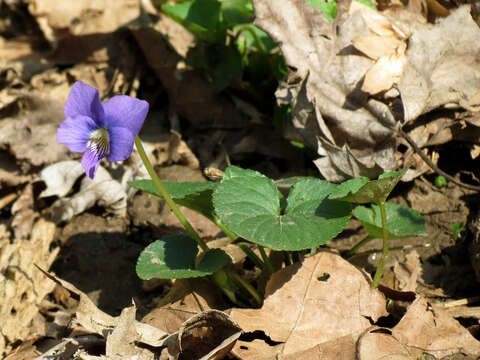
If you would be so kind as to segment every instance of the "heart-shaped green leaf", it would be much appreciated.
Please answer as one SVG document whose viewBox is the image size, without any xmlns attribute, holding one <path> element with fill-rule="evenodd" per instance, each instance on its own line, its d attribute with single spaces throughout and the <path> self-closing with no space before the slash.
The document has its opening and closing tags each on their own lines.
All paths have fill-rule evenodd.
<svg viewBox="0 0 480 360">
<path fill-rule="evenodd" d="M 304 179 L 293 186 L 288 197 L 285 210 L 283 215 L 280 200 L 282 196 L 272 180 L 257 172 L 236 167 L 229 167 L 225 172 L 223 180 L 214 192 L 213 201 L 215 212 L 222 222 L 237 234 L 250 241 L 275 250 L 300 250 L 312 248 L 326 243 L 339 233 L 346 225 L 350 217 L 351 205 L 346 202 L 325 199 L 337 186 L 322 180 L 311 178 Z"/>
<path fill-rule="evenodd" d="M 408 169 L 407 167 L 400 171 L 388 172 L 379 176 L 378 180 L 372 180 L 365 183 L 365 178 L 352 179 L 339 186 L 341 188 L 331 194 L 330 198 L 334 199 L 362 204 L 369 203 L 378 203 L 386 201 L 386 199 Z"/>
<path fill-rule="evenodd" d="M 187 278 L 201 277 L 210 275 L 222 268 L 227 262 L 229 258 L 225 252 L 219 249 L 212 249 L 205 253 L 197 267 L 195 267 L 195 261 L 198 251 L 195 241 L 189 237 L 184 235 L 169 235 L 157 240 L 145 248 L 141 253 L 138 259 L 136 269 L 138 276 L 145 281 L 154 278 L 164 279 Z"/>
<path fill-rule="evenodd" d="M 387 202 L 385 205 L 386 217 L 387 221 L 388 239 L 396 239 L 417 236 L 426 236 L 427 234 L 424 218 L 412 209 L 401 205 Z M 361 222 L 363 227 L 366 229 L 370 236 L 377 238 L 383 238 L 383 233 L 380 209 L 377 205 L 373 204 L 371 208 L 363 206 L 357 206 L 353 212 L 354 216 Z"/>
<path fill-rule="evenodd" d="M 214 219 L 212 200 L 211 200 L 213 191 L 219 183 L 212 182 L 185 182 L 181 183 L 165 181 L 161 181 L 174 201 L 178 204 L 191 209 L 203 215 L 212 220 Z M 162 198 L 161 194 L 152 180 L 138 180 L 127 183 L 131 186 L 155 196 Z"/>
</svg>

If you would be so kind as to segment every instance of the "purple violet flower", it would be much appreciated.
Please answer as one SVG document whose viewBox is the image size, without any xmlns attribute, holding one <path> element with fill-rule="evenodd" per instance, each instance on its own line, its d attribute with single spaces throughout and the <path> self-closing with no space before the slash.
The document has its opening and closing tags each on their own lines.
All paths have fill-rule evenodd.
<svg viewBox="0 0 480 360">
<path fill-rule="evenodd" d="M 78 80 L 73 86 L 66 102 L 64 110 L 66 118 L 61 124 L 57 132 L 57 142 L 64 144 L 73 152 L 83 152 L 82 165 L 89 177 L 93 179 L 99 163 L 107 155 L 109 161 L 122 161 L 129 157 L 133 149 L 134 139 L 141 129 L 150 105 L 145 101 L 123 95 L 115 96 L 101 104 L 97 89 Z"/>
</svg>

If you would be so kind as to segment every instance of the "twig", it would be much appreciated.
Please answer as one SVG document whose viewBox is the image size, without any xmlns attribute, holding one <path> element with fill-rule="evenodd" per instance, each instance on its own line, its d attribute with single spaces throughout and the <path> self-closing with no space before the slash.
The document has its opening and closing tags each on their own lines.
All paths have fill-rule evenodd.
<svg viewBox="0 0 480 360">
<path fill-rule="evenodd" d="M 414 151 L 421 157 L 423 161 L 429 165 L 436 173 L 443 176 L 450 181 L 461 187 L 476 191 L 480 191 L 480 186 L 477 186 L 464 183 L 456 179 L 442 170 L 431 161 L 408 134 L 406 134 L 400 127 L 397 131 L 409 144 L 409 145 L 413 147 Z"/>
</svg>

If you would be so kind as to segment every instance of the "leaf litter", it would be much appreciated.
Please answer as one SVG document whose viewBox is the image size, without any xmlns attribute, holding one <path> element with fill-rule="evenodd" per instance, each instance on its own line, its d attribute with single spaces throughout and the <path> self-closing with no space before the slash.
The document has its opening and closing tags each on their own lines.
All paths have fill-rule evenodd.
<svg viewBox="0 0 480 360">
<path fill-rule="evenodd" d="M 102 97 L 114 92 L 137 94 L 139 80 L 149 83 L 137 68 L 158 79 L 152 97 L 168 93 L 172 107 L 193 126 L 189 134 L 199 138 L 184 141 L 181 133 L 170 134 L 161 127 L 145 132 L 147 152 L 157 168 L 183 180 L 198 181 L 200 164 L 226 162 L 224 153 L 214 158 L 210 152 L 233 130 L 239 142 L 224 145 L 236 157 L 259 153 L 273 158 L 283 151 L 281 143 L 262 149 L 265 133 L 243 130 L 253 124 L 259 125 L 264 119 L 230 94 L 214 94 L 203 75 L 185 65 L 185 59 L 196 41 L 184 28 L 157 13 L 154 7 L 123 0 L 107 8 L 103 2 L 82 1 L 57 11 L 57 2 L 32 1 L 27 9 L 51 52 L 36 49 L 34 39 L 0 38 L 1 61 L 0 104 L 0 189 L 4 203 L 0 225 L 1 290 L 10 301 L 2 303 L 0 349 L 2 355 L 11 352 L 9 360 L 62 355 L 66 358 L 107 359 L 150 358 L 155 351 L 163 358 L 172 358 L 184 351 L 184 357 L 218 359 L 226 356 L 249 359 L 418 358 L 425 351 L 439 358 L 457 353 L 479 355 L 478 343 L 441 302 L 461 290 L 437 282 L 461 283 L 457 274 L 446 278 L 445 271 L 465 271 L 456 265 L 425 262 L 426 254 L 436 254 L 440 249 L 431 249 L 419 256 L 411 253 L 405 262 L 395 256 L 391 266 L 397 282 L 388 285 L 401 292 L 416 292 L 416 301 L 397 304 L 401 312 L 392 326 L 379 326 L 386 315 L 384 295 L 369 288 L 369 277 L 334 253 L 322 252 L 275 274 L 266 286 L 267 299 L 261 309 L 228 309 L 220 294 L 205 281 L 145 282 L 141 291 L 133 285 L 137 307 L 112 302 L 123 286 L 131 287 L 130 275 L 113 282 L 114 271 L 98 276 L 106 267 L 90 264 L 93 252 L 109 253 L 111 265 L 123 264 L 117 257 L 134 257 L 135 249 L 124 250 L 108 234 L 127 242 L 132 228 L 145 242 L 155 238 L 156 231 L 179 230 L 174 220 L 166 220 L 167 211 L 152 218 L 156 226 L 153 234 L 145 234 L 150 223 L 147 197 L 131 212 L 125 212 L 127 202 L 138 200 L 141 195 L 126 191 L 126 181 L 146 176 L 137 159 L 103 169 L 105 188 L 115 190 L 111 195 L 82 178 L 73 167 L 61 170 L 62 162 L 77 159 L 51 140 L 62 117 L 62 106 L 72 82 L 79 78 L 99 87 Z M 364 175 L 372 178 L 416 157 L 411 149 L 399 153 L 397 144 L 406 143 L 394 130 L 400 126 L 437 162 L 440 156 L 431 148 L 458 140 L 471 143 L 473 158 L 478 141 L 478 31 L 467 6 L 427 13 L 415 8 L 415 2 L 380 11 L 367 9 L 355 1 L 350 5 L 339 2 L 339 18 L 328 24 L 322 13 L 300 1 L 286 1 L 281 4 L 256 0 L 257 23 L 280 42 L 288 63 L 295 71 L 276 95 L 292 107 L 293 138 L 300 138 L 324 157 L 315 162 L 324 177 L 337 180 Z M 424 188 L 418 180 L 406 199 L 434 221 L 432 238 L 440 233 L 442 247 L 449 243 L 449 224 L 466 220 L 469 210 L 461 197 L 472 195 L 450 186 L 443 191 Z M 44 344 L 50 317 L 61 319 L 61 309 L 76 315 L 77 326 L 58 326 L 66 334 Z M 86 291 L 57 278 L 69 291 L 54 287 L 33 265 L 48 269 L 56 258 L 64 262 L 56 267 Z M 155 117 L 179 129 L 172 111 L 156 113 Z M 418 156 L 409 180 L 429 171 Z M 199 219 L 195 224 L 206 238 L 217 238 L 217 234 Z M 231 251 L 234 265 L 249 276 L 259 276 L 244 269 L 244 258 Z M 212 343 L 199 354 L 187 351 L 200 349 L 206 327 Z M 118 291 L 102 294 L 101 281 L 111 283 Z M 58 209 L 58 224 L 45 219 L 53 209 Z M 111 212 L 105 220 L 94 214 L 105 209 Z M 80 297 L 81 307 L 64 308 Z M 296 288 L 301 287 L 307 296 L 298 299 Z M 99 356 L 94 349 L 104 345 L 106 351 Z M 78 251 L 87 242 L 92 251 Z M 320 259 L 332 262 L 323 270 Z M 430 117 L 432 109 L 446 111 Z M 352 287 L 340 286 L 351 278 Z M 150 67 L 136 60 L 143 56 Z M 447 264 L 451 254 L 441 253 Z M 225 309 L 229 316 L 211 309 Z M 474 247 L 469 255 L 474 259 L 477 253 Z M 98 308 L 107 307 L 112 316 Z M 141 207 L 147 208 L 140 221 Z M 281 322 L 294 317 L 299 321 Z M 304 326 L 311 326 L 304 337 Z"/>
</svg>

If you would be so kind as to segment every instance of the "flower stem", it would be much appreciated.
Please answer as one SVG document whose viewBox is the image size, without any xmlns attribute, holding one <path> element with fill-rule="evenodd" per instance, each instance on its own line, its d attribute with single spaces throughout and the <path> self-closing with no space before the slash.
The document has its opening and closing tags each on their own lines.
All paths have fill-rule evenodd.
<svg viewBox="0 0 480 360">
<path fill-rule="evenodd" d="M 233 279 L 246 290 L 248 291 L 258 305 L 259 306 L 261 306 L 263 301 L 261 297 L 252 285 L 251 285 L 237 274 L 236 272 L 232 271 L 228 271 L 228 273 L 231 277 Z"/>
<path fill-rule="evenodd" d="M 267 270 L 270 274 L 274 274 L 274 270 L 269 258 L 267 256 L 263 246 L 258 245 L 258 247 L 259 251 L 264 263 Z"/>
<path fill-rule="evenodd" d="M 385 201 L 379 201 L 378 205 L 380 209 L 382 223 L 383 235 L 383 244 L 382 257 L 377 267 L 372 284 L 372 288 L 377 288 L 381 279 L 383 275 L 385 265 L 388 255 L 389 251 L 388 244 L 388 237 L 387 226 L 385 206 Z"/>
<path fill-rule="evenodd" d="M 265 266 L 264 264 L 256 254 L 250 249 L 246 243 L 237 243 L 236 245 L 249 257 L 256 266 L 262 270 L 263 270 Z"/>
<path fill-rule="evenodd" d="M 194 241 L 195 240 L 201 249 L 205 252 L 209 249 L 205 242 L 201 238 L 192 226 L 184 216 L 176 204 L 170 196 L 168 192 L 162 183 L 152 166 L 146 154 L 140 139 L 137 135 L 135 138 L 135 144 L 140 157 L 150 176 L 160 193 L 174 214 L 187 231 Z"/>
</svg>

